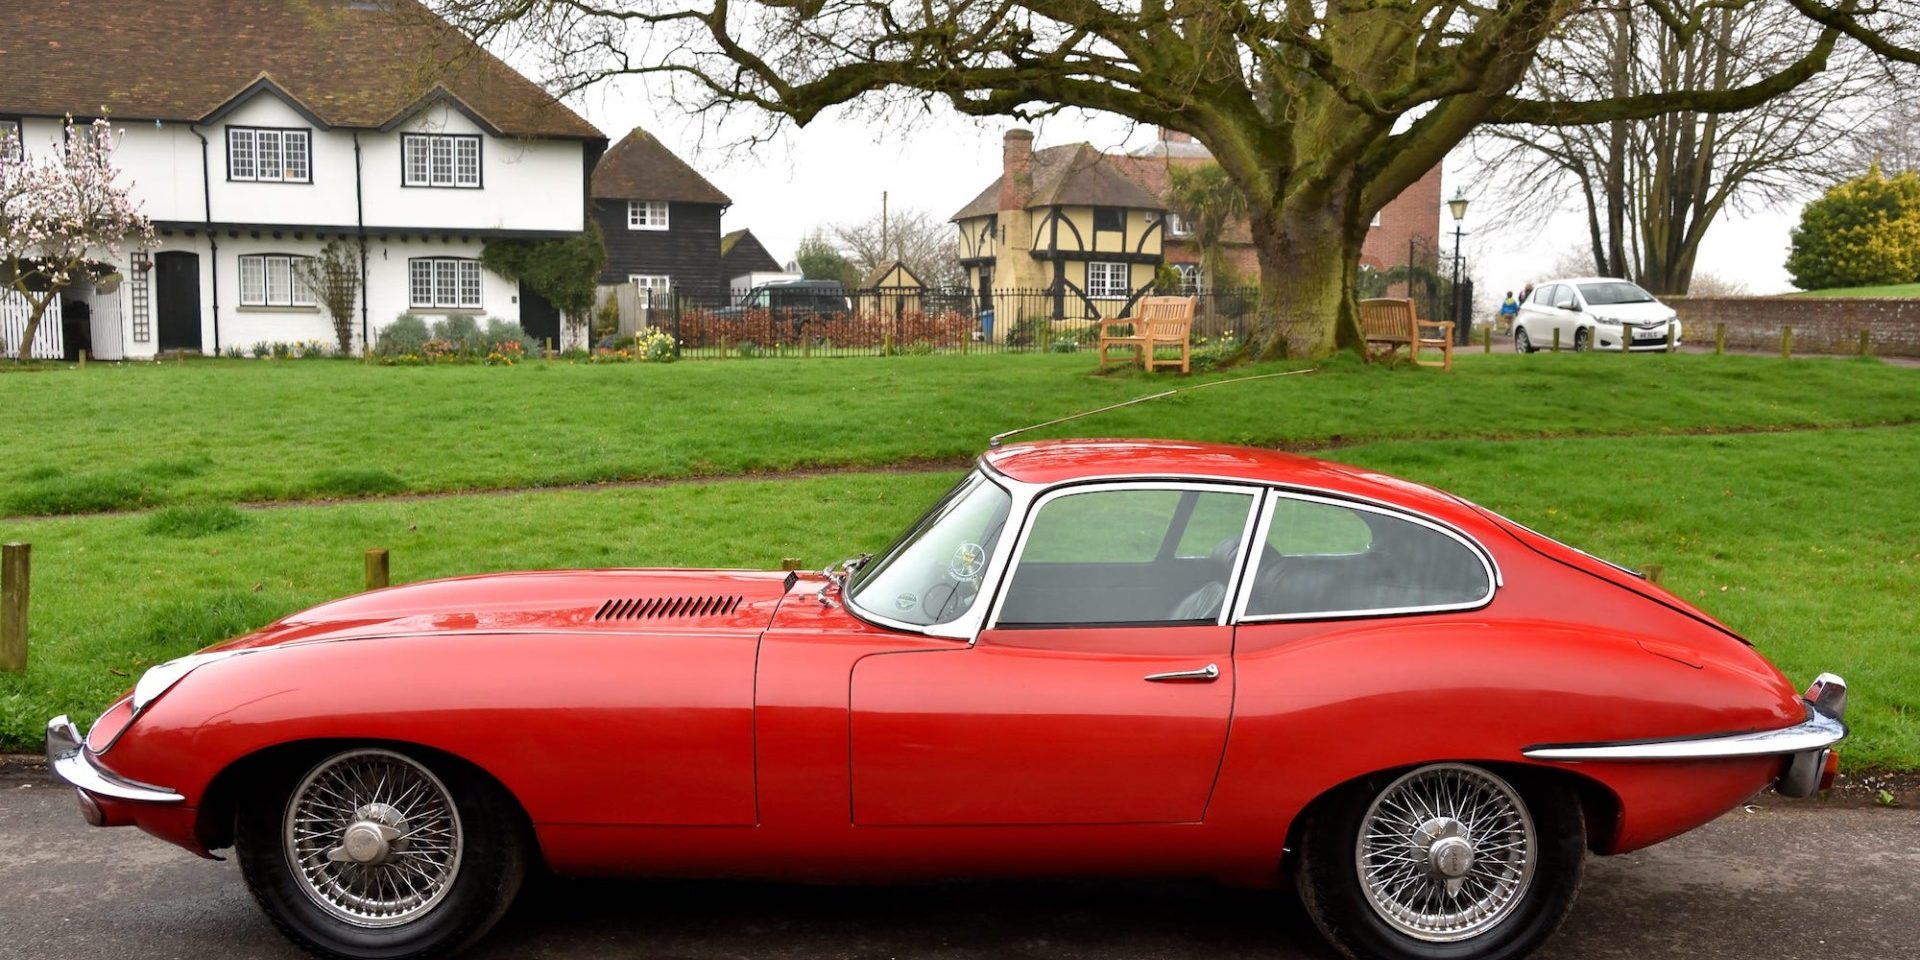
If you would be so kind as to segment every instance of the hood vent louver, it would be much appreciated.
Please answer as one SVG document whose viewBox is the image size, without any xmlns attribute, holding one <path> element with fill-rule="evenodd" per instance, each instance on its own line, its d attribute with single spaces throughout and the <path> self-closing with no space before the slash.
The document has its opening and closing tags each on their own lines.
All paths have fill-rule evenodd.
<svg viewBox="0 0 1920 960">
<path fill-rule="evenodd" d="M 744 598 L 737 595 L 710 595 L 706 596 L 672 596 L 641 598 L 609 599 L 602 604 L 593 617 L 593 621 L 679 619 L 723 615 L 733 612 Z"/>
</svg>

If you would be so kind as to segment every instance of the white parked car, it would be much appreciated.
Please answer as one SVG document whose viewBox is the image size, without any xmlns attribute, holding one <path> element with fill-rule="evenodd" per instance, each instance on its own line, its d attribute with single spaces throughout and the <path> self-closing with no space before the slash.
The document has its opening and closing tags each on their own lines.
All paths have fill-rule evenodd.
<svg viewBox="0 0 1920 960">
<path fill-rule="evenodd" d="M 1673 347 L 1679 347 L 1682 327 L 1674 310 L 1631 281 L 1612 278 L 1577 278 L 1546 282 L 1536 287 L 1520 308 L 1511 328 L 1516 351 L 1528 354 L 1551 344 L 1557 329 L 1561 343 L 1575 350 L 1621 350 L 1625 337 L 1631 336 L 1630 351 L 1663 351 L 1668 349 L 1668 333 L 1671 328 Z"/>
</svg>

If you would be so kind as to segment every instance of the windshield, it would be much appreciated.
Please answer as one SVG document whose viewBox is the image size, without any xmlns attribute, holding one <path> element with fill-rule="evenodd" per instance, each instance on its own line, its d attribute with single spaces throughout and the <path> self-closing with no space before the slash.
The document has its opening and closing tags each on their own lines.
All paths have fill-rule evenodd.
<svg viewBox="0 0 1920 960">
<path fill-rule="evenodd" d="M 848 587 L 846 597 L 858 607 L 880 617 L 921 626 L 949 623 L 968 611 L 979 594 L 987 562 L 1005 526 L 1012 499 L 1006 491 L 974 472 L 952 489 L 878 559 L 863 566 Z"/>
<path fill-rule="evenodd" d="M 1595 306 L 1656 302 L 1653 296 L 1634 284 L 1626 281 L 1607 281 L 1609 282 L 1578 284 L 1581 293 L 1589 305 Z"/>
</svg>

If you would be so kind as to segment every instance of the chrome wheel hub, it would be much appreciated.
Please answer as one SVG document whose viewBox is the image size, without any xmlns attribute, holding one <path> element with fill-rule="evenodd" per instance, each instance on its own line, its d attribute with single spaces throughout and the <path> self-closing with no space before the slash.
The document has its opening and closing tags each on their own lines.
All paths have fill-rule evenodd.
<svg viewBox="0 0 1920 960">
<path fill-rule="evenodd" d="M 1533 823 L 1517 793 L 1503 779 L 1485 770 L 1462 763 L 1423 767 L 1397 779 L 1378 795 L 1364 816 L 1355 849 L 1356 867 L 1367 902 L 1381 918 L 1397 931 L 1427 942 L 1453 942 L 1482 934 L 1502 922 L 1519 906 L 1530 884 L 1537 850 Z"/>
<path fill-rule="evenodd" d="M 333 916 L 359 927 L 390 927 L 413 920 L 437 906 L 451 888 L 459 870 L 463 837 L 457 809 L 445 785 L 426 766 L 393 751 L 368 749 L 340 753 L 317 766 L 295 788 L 288 802 L 283 833 L 286 858 L 297 884 L 314 903 Z"/>
</svg>

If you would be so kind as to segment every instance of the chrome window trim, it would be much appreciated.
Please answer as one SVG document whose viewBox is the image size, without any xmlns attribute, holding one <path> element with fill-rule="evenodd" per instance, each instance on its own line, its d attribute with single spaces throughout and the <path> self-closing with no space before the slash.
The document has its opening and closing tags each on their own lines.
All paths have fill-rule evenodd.
<svg viewBox="0 0 1920 960">
<path fill-rule="evenodd" d="M 1365 511 L 1416 524 L 1451 538 L 1463 546 L 1481 562 L 1487 578 L 1487 591 L 1475 600 L 1444 604 L 1273 614 L 1247 614 L 1255 576 L 1248 576 L 1242 583 L 1233 608 L 1234 622 L 1238 624 L 1364 618 L 1479 609 L 1489 604 L 1503 585 L 1497 565 L 1490 552 L 1465 533 L 1418 513 L 1384 505 L 1341 498 L 1276 489 L 1270 489 L 1255 544 L 1265 544 L 1274 514 L 1273 505 L 1282 498 Z"/>
<path fill-rule="evenodd" d="M 1000 628 L 1000 617 L 1009 586 L 1018 569 L 1018 561 L 1033 528 L 1038 510 L 1057 499 L 1078 494 L 1124 490 L 1167 490 L 1241 493 L 1252 498 L 1242 530 L 1241 546 L 1227 580 L 1229 591 L 1215 626 L 1225 626 L 1232 607 L 1230 600 L 1246 565 L 1248 532 L 1260 513 L 1265 491 L 1259 482 L 1212 478 L 1199 479 L 1144 478 L 1123 480 L 1077 479 L 1039 489 L 1038 495 L 1030 499 L 1021 520 L 1021 527 L 1007 561 L 1008 567 L 998 580 L 991 608 L 984 629 Z M 1085 624 L 1063 624 L 1061 629 L 1100 628 L 1111 624 L 1089 623 Z"/>
</svg>

